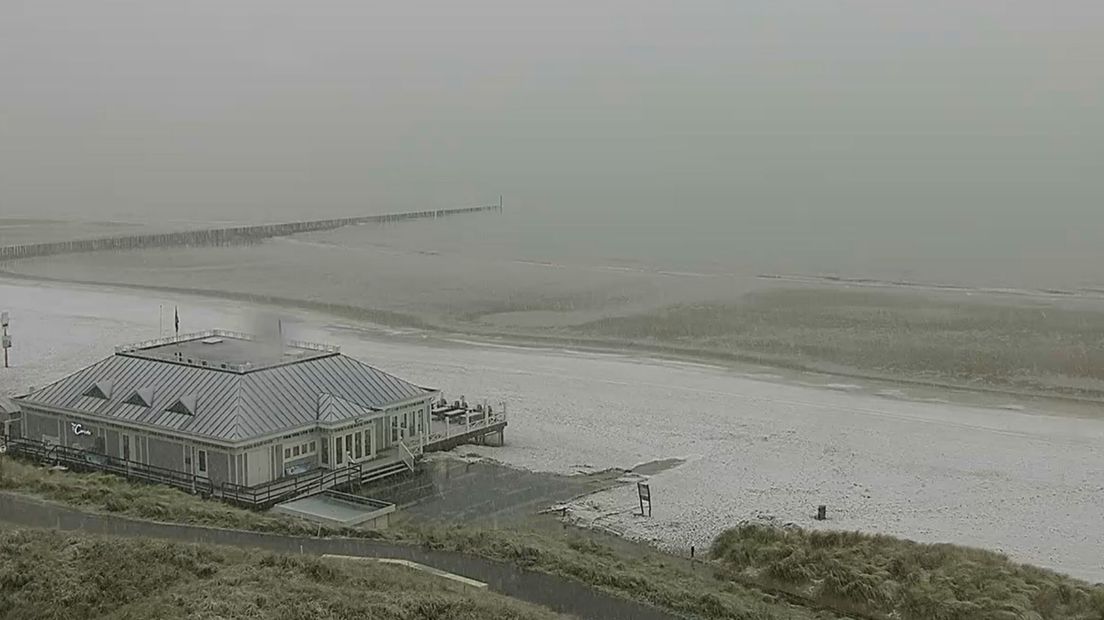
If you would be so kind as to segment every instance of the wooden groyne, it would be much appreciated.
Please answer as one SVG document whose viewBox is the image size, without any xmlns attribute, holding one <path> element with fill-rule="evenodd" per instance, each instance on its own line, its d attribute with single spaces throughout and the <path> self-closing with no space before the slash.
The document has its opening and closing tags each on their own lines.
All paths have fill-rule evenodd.
<svg viewBox="0 0 1104 620">
<path fill-rule="evenodd" d="M 125 250 L 161 247 L 176 247 L 233 245 L 253 243 L 265 239 L 305 233 L 338 229 L 349 225 L 368 224 L 384 224 L 416 219 L 436 218 L 464 214 L 501 210 L 501 204 L 495 205 L 364 216 L 334 219 L 175 232 L 169 233 L 135 235 L 45 243 L 17 245 L 0 247 L 0 261 L 65 254 L 113 250 Z"/>
</svg>

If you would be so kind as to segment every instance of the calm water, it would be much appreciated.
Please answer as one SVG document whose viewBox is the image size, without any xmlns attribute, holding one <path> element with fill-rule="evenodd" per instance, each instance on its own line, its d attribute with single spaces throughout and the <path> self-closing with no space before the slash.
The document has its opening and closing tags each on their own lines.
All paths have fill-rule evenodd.
<svg viewBox="0 0 1104 620">
<path fill-rule="evenodd" d="M 1095 286 L 1104 281 L 1104 246 L 1096 241 L 1103 228 L 1096 214 L 1053 212 L 1049 218 L 1037 213 L 1009 213 L 999 217 L 974 218 L 933 210 L 918 214 L 872 215 L 859 209 L 813 210 L 762 208 L 715 208 L 693 205 L 656 209 L 620 209 L 597 204 L 589 208 L 540 208 L 513 206 L 498 214 L 411 223 L 382 230 L 353 229 L 333 234 L 329 241 L 344 245 L 379 243 L 452 253 L 457 252 L 500 259 L 603 266 L 612 269 L 663 271 L 681 274 L 814 273 L 986 286 L 1062 287 Z"/>
<path fill-rule="evenodd" d="M 440 0 L 386 8 L 348 0 L 322 0 L 309 6 L 248 0 L 232 5 L 212 0 L 146 6 L 142 9 L 68 1 L 62 24 L 52 3 L 28 3 L 0 18 L 0 216 L 183 223 L 293 220 L 470 205 L 506 196 L 506 216 L 391 232 L 394 242 L 463 243 L 505 258 L 696 271 L 808 271 L 1015 286 L 1065 286 L 1097 282 L 1104 226 L 1102 161 L 1104 80 L 1094 79 L 1104 48 L 1104 4 L 1093 0 L 1067 0 L 1059 7 L 1037 2 L 822 2 L 818 0 L 562 3 L 540 8 L 498 0 L 474 0 L 461 6 Z"/>
</svg>

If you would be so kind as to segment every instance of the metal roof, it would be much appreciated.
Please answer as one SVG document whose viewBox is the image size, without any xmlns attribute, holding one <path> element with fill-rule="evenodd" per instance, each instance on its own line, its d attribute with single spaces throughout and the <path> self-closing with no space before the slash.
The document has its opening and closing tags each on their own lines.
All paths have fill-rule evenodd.
<svg viewBox="0 0 1104 620">
<path fill-rule="evenodd" d="M 158 427 L 167 431 L 235 443 L 319 422 L 330 423 L 354 419 L 396 403 L 429 394 L 432 390 L 414 385 L 361 362 L 336 353 L 241 373 L 136 356 L 123 352 L 108 358 L 21 398 L 25 402 L 117 419 L 121 422 Z M 111 381 L 111 399 L 84 395 L 93 384 Z M 195 409 L 192 415 L 165 411 L 183 398 L 194 398 Z M 125 403 L 135 392 L 152 390 L 151 407 L 144 407 Z"/>
</svg>

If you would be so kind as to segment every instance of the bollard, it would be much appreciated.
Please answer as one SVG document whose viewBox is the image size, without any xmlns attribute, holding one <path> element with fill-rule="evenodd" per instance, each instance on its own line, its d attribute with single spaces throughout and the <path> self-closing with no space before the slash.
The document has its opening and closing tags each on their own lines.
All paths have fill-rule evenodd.
<svg viewBox="0 0 1104 620">
<path fill-rule="evenodd" d="M 818 505 L 816 520 L 821 521 L 826 520 L 826 505 Z"/>
</svg>

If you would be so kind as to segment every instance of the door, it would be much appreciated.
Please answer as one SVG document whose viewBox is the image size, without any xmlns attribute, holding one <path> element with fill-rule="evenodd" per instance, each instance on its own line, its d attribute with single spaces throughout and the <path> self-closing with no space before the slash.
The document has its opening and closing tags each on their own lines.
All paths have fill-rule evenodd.
<svg viewBox="0 0 1104 620">
<path fill-rule="evenodd" d="M 254 486 L 271 480 L 271 470 L 272 462 L 270 449 L 259 449 L 248 453 L 246 471 L 246 486 Z"/>
</svg>

